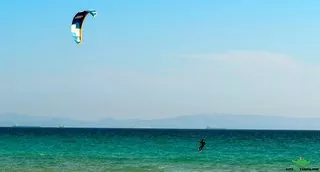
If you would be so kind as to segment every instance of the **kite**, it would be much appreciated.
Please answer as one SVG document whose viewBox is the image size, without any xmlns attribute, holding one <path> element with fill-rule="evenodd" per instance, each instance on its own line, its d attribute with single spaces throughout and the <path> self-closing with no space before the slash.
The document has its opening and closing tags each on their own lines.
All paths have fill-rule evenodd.
<svg viewBox="0 0 320 172">
<path fill-rule="evenodd" d="M 74 17 L 72 21 L 71 29 L 72 35 L 74 39 L 74 40 L 78 45 L 82 43 L 82 34 L 83 24 L 85 19 L 88 14 L 92 15 L 92 17 L 95 17 L 97 14 L 96 10 L 84 10 L 86 11 L 81 11 L 77 13 Z"/>
</svg>

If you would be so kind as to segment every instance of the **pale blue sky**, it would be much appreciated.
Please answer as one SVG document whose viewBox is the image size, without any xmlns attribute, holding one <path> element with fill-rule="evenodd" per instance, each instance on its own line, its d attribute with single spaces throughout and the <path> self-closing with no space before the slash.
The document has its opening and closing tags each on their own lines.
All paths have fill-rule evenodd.
<svg viewBox="0 0 320 172">
<path fill-rule="evenodd" d="M 24 1 L 10 0 L 1 2 L 0 8 L 3 15 L 1 24 L 0 79 L 0 113 L 12 112 L 32 115 L 55 116 L 64 116 L 81 119 L 97 119 L 106 117 L 125 118 L 157 118 L 202 113 L 267 114 L 292 116 L 319 115 L 320 107 L 317 103 L 320 99 L 320 73 L 318 69 L 320 53 L 320 0 L 263 0 L 259 1 L 253 0 L 143 0 L 50 0 L 46 1 L 34 0 Z M 85 9 L 96 9 L 98 13 L 96 18 L 88 17 L 84 25 L 83 44 L 78 47 L 73 41 L 70 29 L 71 19 L 77 11 Z"/>
</svg>

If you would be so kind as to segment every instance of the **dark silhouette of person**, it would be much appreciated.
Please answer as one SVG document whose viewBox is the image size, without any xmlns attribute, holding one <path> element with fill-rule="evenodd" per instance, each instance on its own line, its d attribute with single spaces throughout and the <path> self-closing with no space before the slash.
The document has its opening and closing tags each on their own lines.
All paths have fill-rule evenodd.
<svg viewBox="0 0 320 172">
<path fill-rule="evenodd" d="M 202 151 L 202 150 L 204 147 L 206 143 L 204 139 L 201 139 L 200 141 L 200 145 L 198 151 Z"/>
</svg>

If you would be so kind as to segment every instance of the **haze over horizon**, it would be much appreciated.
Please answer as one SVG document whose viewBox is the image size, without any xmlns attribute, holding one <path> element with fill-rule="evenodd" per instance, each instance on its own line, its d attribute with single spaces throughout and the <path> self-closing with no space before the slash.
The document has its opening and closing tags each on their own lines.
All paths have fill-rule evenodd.
<svg viewBox="0 0 320 172">
<path fill-rule="evenodd" d="M 91 121 L 74 120 L 74 119 L 54 117 L 29 116 L 16 114 L 0 114 L 0 127 L 13 127 L 11 126 L 20 127 L 55 127 L 80 128 L 142 128 L 165 129 L 230 129 L 269 130 L 320 130 L 319 121 L 320 123 L 320 118 L 299 118 L 275 116 L 243 115 L 220 114 L 210 115 L 191 115 L 157 119 L 150 120 L 136 119 L 123 119 L 107 118 Z"/>
<path fill-rule="evenodd" d="M 318 12 L 320 1 L 314 0 L 307 1 L 289 0 L 280 1 L 272 0 L 257 1 L 251 0 L 233 1 L 229 0 L 221 1 L 162 0 L 146 1 L 141 0 L 131 1 L 127 0 L 93 1 L 60 0 L 50 1 L 22 1 L 13 0 L 3 2 L 0 8 L 5 15 L 2 23 L 0 61 L 0 115 L 8 112 L 53 117 L 64 117 L 81 120 L 96 120 L 109 117 L 120 119 L 154 119 L 175 117 L 181 115 L 204 114 L 233 114 L 278 115 L 292 117 L 320 117 L 320 59 L 320 22 Z M 85 9 L 96 9 L 98 13 L 96 19 L 89 16 L 85 21 L 83 35 L 83 44 L 78 46 L 74 43 L 70 31 L 71 21 L 76 12 Z"/>
</svg>

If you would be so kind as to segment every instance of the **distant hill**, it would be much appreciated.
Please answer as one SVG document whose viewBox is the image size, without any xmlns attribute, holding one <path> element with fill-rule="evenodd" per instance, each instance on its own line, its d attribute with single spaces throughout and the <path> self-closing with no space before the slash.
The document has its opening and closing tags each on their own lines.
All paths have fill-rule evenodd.
<svg viewBox="0 0 320 172">
<path fill-rule="evenodd" d="M 0 126 L 26 126 L 31 126 L 50 127 L 57 127 L 57 126 L 66 124 L 70 126 L 79 126 L 84 125 L 87 123 L 83 121 L 81 121 L 73 120 L 65 118 L 54 118 L 38 116 L 34 116 L 24 115 L 11 113 L 7 113 L 5 114 L 1 114 L 0 117 Z"/>
<path fill-rule="evenodd" d="M 90 122 L 63 118 L 56 118 L 33 116 L 14 114 L 2 114 L 0 117 L 0 126 L 29 126 L 52 127 L 64 126 L 67 127 L 91 127 L 114 128 L 179 128 L 202 129 L 241 129 L 295 129 L 316 130 L 320 130 L 320 118 L 295 118 L 275 116 L 244 115 L 201 115 L 181 116 L 173 118 L 158 119 L 152 120 L 141 120 L 137 119 L 119 120 L 111 118 L 108 118 L 94 122 Z"/>
</svg>

